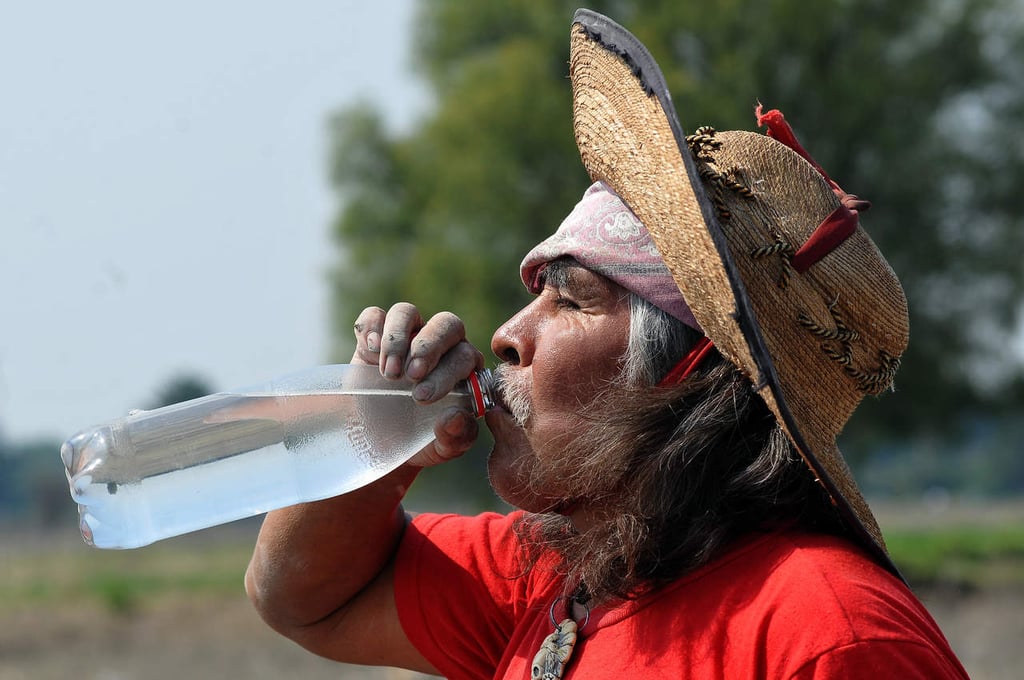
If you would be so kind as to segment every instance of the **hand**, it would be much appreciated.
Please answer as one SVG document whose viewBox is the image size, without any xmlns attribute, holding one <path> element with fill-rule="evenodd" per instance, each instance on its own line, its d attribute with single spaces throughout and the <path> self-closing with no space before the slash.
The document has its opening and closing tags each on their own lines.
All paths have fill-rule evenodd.
<svg viewBox="0 0 1024 680">
<path fill-rule="evenodd" d="M 423 403 L 433 402 L 445 395 L 459 382 L 484 366 L 483 355 L 466 340 L 464 324 L 460 318 L 449 312 L 438 313 L 425 322 L 417 308 L 409 303 L 397 303 L 386 312 L 377 306 L 364 309 L 354 325 L 356 346 L 351 363 L 377 365 L 384 377 L 396 379 L 404 376 L 416 382 L 412 397 Z M 453 407 L 440 415 L 434 429 L 436 439 L 409 461 L 412 465 L 423 466 L 434 465 L 459 456 L 469 449 L 478 434 L 478 423 L 471 412 Z"/>
</svg>

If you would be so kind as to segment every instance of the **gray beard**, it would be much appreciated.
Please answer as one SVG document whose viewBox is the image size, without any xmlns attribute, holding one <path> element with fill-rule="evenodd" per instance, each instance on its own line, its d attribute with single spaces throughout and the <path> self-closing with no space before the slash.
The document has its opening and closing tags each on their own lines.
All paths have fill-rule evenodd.
<svg viewBox="0 0 1024 680">
<path fill-rule="evenodd" d="M 505 408 L 519 427 L 525 428 L 532 411 L 528 386 L 515 375 L 509 364 L 499 364 L 494 370 L 497 391 Z"/>
</svg>

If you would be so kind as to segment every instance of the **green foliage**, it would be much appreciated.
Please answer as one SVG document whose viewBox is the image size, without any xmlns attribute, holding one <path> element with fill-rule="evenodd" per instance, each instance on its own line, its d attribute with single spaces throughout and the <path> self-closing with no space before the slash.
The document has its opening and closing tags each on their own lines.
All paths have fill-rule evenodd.
<svg viewBox="0 0 1024 680">
<path fill-rule="evenodd" d="M 570 93 L 565 81 L 567 46 L 563 29 L 557 37 L 550 29 L 572 12 L 547 3 L 465 4 L 440 2 L 423 4 L 418 35 L 421 54 L 416 61 L 432 74 L 440 103 L 434 116 L 407 138 L 389 139 L 376 113 L 361 106 L 342 112 L 333 121 L 333 181 L 346 205 L 334 226 L 342 257 L 333 279 L 336 354 L 342 359 L 350 352 L 351 324 L 360 309 L 371 304 L 386 306 L 400 299 L 414 299 L 427 315 L 449 308 L 466 319 L 472 341 L 485 348 L 491 331 L 527 299 L 517 275 L 519 262 L 527 247 L 552 231 L 587 181 L 576 154 L 569 115 Z M 527 6 L 529 17 L 522 17 L 515 4 Z"/>
<path fill-rule="evenodd" d="M 15 444 L 0 441 L 0 522 L 14 520 L 39 526 L 75 525 L 76 507 L 70 499 L 66 477 L 63 471 L 59 454 L 60 444 L 54 441 L 34 441 Z"/>
<path fill-rule="evenodd" d="M 856 457 L 891 438 L 949 431 L 961 413 L 1008 410 L 1024 400 L 1021 364 L 1008 349 L 1024 287 L 1024 236 L 1015 188 L 1024 178 L 1024 143 L 1015 131 L 1024 109 L 1024 29 L 1019 18 L 1020 0 L 785 0 L 704 2 L 618 0 L 591 4 L 630 28 L 649 47 L 663 68 L 685 130 L 709 123 L 720 129 L 753 129 L 755 103 L 783 110 L 804 144 L 841 186 L 875 203 L 863 222 L 904 282 L 911 304 L 912 341 L 897 382 L 899 393 L 865 403 L 844 439 L 844 449 Z M 413 60 L 434 91 L 436 107 L 412 132 L 398 137 L 386 131 L 376 110 L 358 106 L 339 113 L 332 121 L 332 181 L 344 205 L 333 228 L 340 255 L 332 280 L 335 358 L 345 360 L 351 350 L 351 324 L 362 307 L 409 299 L 428 315 L 447 308 L 465 318 L 471 341 L 486 349 L 491 331 L 527 300 L 518 278 L 518 262 L 529 247 L 553 231 L 587 185 L 573 141 L 567 68 L 569 23 L 576 3 L 433 0 L 420 4 Z"/>
<path fill-rule="evenodd" d="M 154 402 L 149 408 L 158 408 L 202 397 L 213 393 L 214 391 L 206 381 L 196 376 L 188 374 L 183 374 L 172 378 L 158 389 Z"/>
<path fill-rule="evenodd" d="M 152 571 L 142 572 L 135 568 L 109 568 L 89 573 L 78 586 L 81 594 L 100 601 L 109 611 L 119 614 L 131 614 L 144 602 L 158 596 L 170 594 L 180 595 L 238 595 L 241 591 L 246 561 L 241 559 L 228 570 L 212 570 L 206 567 L 191 566 L 194 571 L 183 571 L 184 560 L 168 562 L 176 566 L 172 568 L 148 566 Z"/>
<path fill-rule="evenodd" d="M 910 583 L 916 587 L 952 586 L 969 589 L 1024 585 L 1024 526 L 961 526 L 927 530 L 917 529 L 905 529 L 886 533 L 886 541 L 894 560 Z"/>
<path fill-rule="evenodd" d="M 885 447 L 859 466 L 858 475 L 861 487 L 868 495 L 885 498 L 915 497 L 928 492 L 951 493 L 969 497 L 1009 498 L 1020 495 L 1024 487 L 1024 424 L 1018 418 L 1010 417 L 962 420 L 958 431 L 942 436 L 920 436 L 897 447 Z"/>
<path fill-rule="evenodd" d="M 243 591 L 243 578 L 255 531 L 253 524 L 251 530 L 240 534 L 238 526 L 221 527 L 132 551 L 103 551 L 88 547 L 79 541 L 71 545 L 54 536 L 47 540 L 19 542 L 14 534 L 7 537 L 11 549 L 4 556 L 4 578 L 0 585 L 0 615 L 8 608 L 46 608 L 61 603 L 98 603 L 112 613 L 129 615 L 158 598 L 167 597 L 237 598 Z"/>
</svg>

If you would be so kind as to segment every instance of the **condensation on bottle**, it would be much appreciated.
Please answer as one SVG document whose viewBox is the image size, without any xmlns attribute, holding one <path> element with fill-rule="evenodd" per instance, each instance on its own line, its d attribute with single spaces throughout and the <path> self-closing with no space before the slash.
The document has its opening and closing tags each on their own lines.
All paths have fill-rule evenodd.
<svg viewBox="0 0 1024 680">
<path fill-rule="evenodd" d="M 157 409 L 131 412 L 128 416 L 78 433 L 62 444 L 61 451 L 73 500 L 79 505 L 81 535 L 88 544 L 103 548 L 132 548 L 295 504 L 341 495 L 372 482 L 398 467 L 434 439 L 433 424 L 441 411 L 454 405 L 474 412 L 478 417 L 493 406 L 493 379 L 489 370 L 477 371 L 447 395 L 430 405 L 412 400 L 413 381 L 385 379 L 376 366 L 343 364 L 319 367 L 252 388 L 219 393 Z"/>
</svg>

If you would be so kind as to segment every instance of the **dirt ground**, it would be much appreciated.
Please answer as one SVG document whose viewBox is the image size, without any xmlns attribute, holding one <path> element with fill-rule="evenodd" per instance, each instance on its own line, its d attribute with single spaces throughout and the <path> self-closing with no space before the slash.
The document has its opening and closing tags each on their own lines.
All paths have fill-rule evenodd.
<svg viewBox="0 0 1024 680">
<path fill-rule="evenodd" d="M 289 678 L 311 680 L 346 678 L 358 680 L 410 680 L 428 677 L 392 669 L 372 669 L 340 665 L 314 656 L 270 631 L 259 621 L 240 592 L 238 598 L 197 598 L 149 603 L 132 612 L 116 614 L 98 605 L 77 607 L 70 610 L 4 611 L 0 620 L 0 680 L 171 680 L 212 678 L 262 680 Z M 1020 677 L 1024 654 L 1021 643 L 1024 638 L 1024 591 L 923 596 L 974 680 L 1007 680 Z"/>
<path fill-rule="evenodd" d="M 253 613 L 244 597 L 212 603 L 199 601 L 167 603 L 127 615 L 114 615 L 99 608 L 94 610 L 22 612 L 6 618 L 0 629 L 0 680 L 170 680 L 215 678 L 263 680 L 287 678 L 310 680 L 349 678 L 364 680 L 405 680 L 428 677 L 391 669 L 368 669 L 345 666 L 316 657 L 266 629 Z"/>
<path fill-rule="evenodd" d="M 1024 589 L 1008 589 L 957 595 L 921 594 L 922 599 L 940 626 L 973 680 L 1012 680 L 1020 678 L 1024 664 Z"/>
<path fill-rule="evenodd" d="M 206 532 L 174 551 L 97 551 L 83 547 L 77 536 L 53 538 L 32 533 L 15 536 L 0 531 L 0 680 L 178 680 L 187 679 L 312 680 L 345 678 L 355 680 L 422 680 L 428 676 L 392 669 L 373 669 L 342 665 L 315 656 L 269 630 L 252 610 L 242 590 L 241 577 L 256 528 L 247 525 L 239 534 Z M 942 628 L 973 680 L 1006 680 L 1020 678 L 1024 662 L 1024 588 L 1019 585 L 971 592 L 939 591 L 918 593 Z M 126 602 L 96 595 L 96 578 L 106 573 L 125 574 L 146 586 L 141 576 L 162 575 L 164 582 L 152 592 L 142 590 Z M 1020 506 L 1013 506 L 1003 519 L 990 507 L 982 513 L 991 521 L 1017 523 L 1024 514 Z M 187 580 L 196 574 L 226 574 L 224 580 L 189 590 Z M 890 523 L 927 524 L 929 520 L 894 511 Z M 220 549 L 229 542 L 238 548 Z"/>
</svg>

